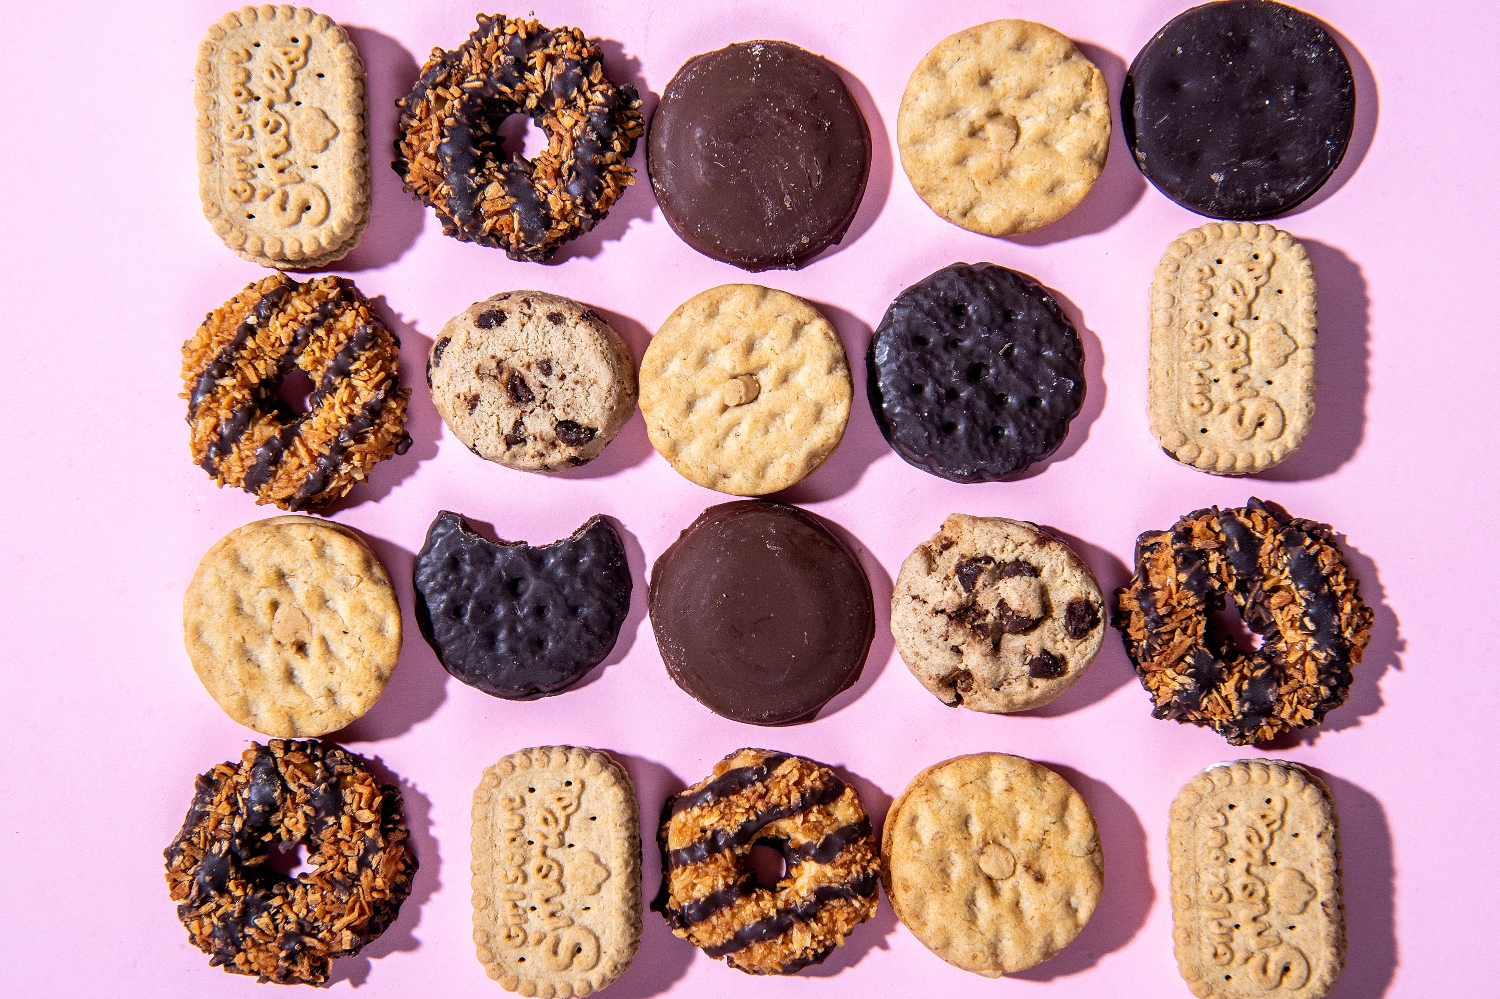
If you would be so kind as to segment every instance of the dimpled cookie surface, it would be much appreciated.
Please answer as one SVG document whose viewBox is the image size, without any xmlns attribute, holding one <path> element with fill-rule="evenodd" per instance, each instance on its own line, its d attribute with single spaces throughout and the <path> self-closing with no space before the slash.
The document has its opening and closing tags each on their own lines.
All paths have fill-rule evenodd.
<svg viewBox="0 0 1500 999">
<path fill-rule="evenodd" d="M 1079 678 L 1097 654 L 1104 639 L 1105 607 L 1102 592 L 1087 566 L 1061 540 L 1031 524 L 1019 521 L 954 514 L 947 518 L 937 535 L 917 547 L 901 567 L 892 598 L 891 628 L 898 650 L 915 677 L 944 703 L 990 712 L 1010 712 L 1041 706 L 1057 698 Z"/>
<path fill-rule="evenodd" d="M 1079 934 L 1093 914 L 1103 888 L 1104 863 L 1095 822 L 1086 803 L 1066 781 L 1038 763 L 999 753 L 984 753 L 945 761 L 920 773 L 890 808 L 881 838 L 886 892 L 900 920 L 933 952 L 958 968 L 991 977 L 1022 971 L 1052 957 Z"/>
</svg>

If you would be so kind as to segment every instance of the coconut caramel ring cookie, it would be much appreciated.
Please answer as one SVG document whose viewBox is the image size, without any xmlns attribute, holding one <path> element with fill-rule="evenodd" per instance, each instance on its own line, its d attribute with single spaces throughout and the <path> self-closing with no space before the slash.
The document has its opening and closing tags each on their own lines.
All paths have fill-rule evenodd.
<svg viewBox="0 0 1500 999">
<path fill-rule="evenodd" d="M 786 489 L 819 468 L 839 444 L 847 424 L 853 391 L 846 352 L 833 327 L 811 304 L 789 293 L 752 284 L 729 284 L 710 289 L 685 302 L 663 323 L 646 350 L 640 371 L 640 402 L 652 444 L 680 474 L 700 485 L 733 495 L 758 496 Z"/>
<path fill-rule="evenodd" d="M 635 178 L 627 162 L 644 130 L 640 98 L 632 86 L 615 84 L 604 75 L 601 50 L 576 28 L 545 29 L 535 20 L 478 14 L 478 27 L 457 50 L 434 49 L 410 95 L 396 103 L 401 113 L 393 166 L 407 191 L 435 210 L 447 236 L 504 250 L 512 260 L 546 261 L 565 242 L 593 228 Z M 513 112 L 526 115 L 549 136 L 546 150 L 529 160 L 505 148 L 498 126 Z"/>
<path fill-rule="evenodd" d="M 401 388 L 398 369 L 399 341 L 383 326 L 352 282 L 334 275 L 303 283 L 278 273 L 259 280 L 210 314 L 183 347 L 183 397 L 189 400 L 190 444 L 194 460 L 220 485 L 240 486 L 261 502 L 292 510 L 325 505 L 347 494 L 381 460 L 406 451 L 412 443 L 404 428 L 409 389 Z M 300 414 L 278 396 L 283 379 L 297 368 L 304 372 L 314 387 Z"/>
<path fill-rule="evenodd" d="M 1362 600 L 1329 526 L 1288 515 L 1283 509 L 1252 497 L 1245 508 L 1199 510 L 1180 519 L 1170 531 L 1143 533 L 1136 542 L 1136 574 L 1117 594 L 1118 606 L 1111 623 L 1123 633 L 1126 650 L 1155 703 L 1154 716 L 1211 727 L 1235 746 L 1261 742 L 1316 723 L 1346 700 L 1355 667 L 1370 639 L 1374 613 Z M 1252 653 L 1241 650 L 1212 624 L 1211 615 L 1230 600 L 1262 645 Z"/>
<path fill-rule="evenodd" d="M 356 954 L 396 919 L 419 863 L 410 846 L 398 789 L 375 780 L 359 757 L 324 742 L 271 740 L 268 745 L 252 744 L 238 763 L 223 762 L 196 779 L 194 797 L 181 829 L 164 853 L 170 894 L 193 945 L 210 955 L 210 965 L 278 984 L 320 984 L 328 980 L 332 959 Z M 303 844 L 307 850 L 308 872 L 292 878 L 274 871 L 268 861 L 281 844 Z"/>
<path fill-rule="evenodd" d="M 856 791 L 825 766 L 800 757 L 758 749 L 740 749 L 717 764 L 710 777 L 667 800 L 658 837 L 663 859 L 663 884 L 651 908 L 663 914 L 674 933 L 739 970 L 753 974 L 789 974 L 824 960 L 854 927 L 875 914 L 880 870 L 879 850 L 869 820 Z M 755 844 L 774 846 L 785 858 L 786 874 L 774 885 L 758 884 L 749 861 Z"/>
</svg>

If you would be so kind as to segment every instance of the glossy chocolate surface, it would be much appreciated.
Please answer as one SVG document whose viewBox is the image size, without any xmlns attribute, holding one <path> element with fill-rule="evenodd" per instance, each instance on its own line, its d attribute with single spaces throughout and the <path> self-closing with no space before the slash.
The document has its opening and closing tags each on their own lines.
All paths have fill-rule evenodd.
<svg viewBox="0 0 1500 999">
<path fill-rule="evenodd" d="M 869 583 L 855 557 L 814 516 L 792 506 L 762 501 L 741 501 L 709 507 L 657 561 L 652 570 L 649 605 L 654 632 L 670 676 L 688 693 L 723 717 L 752 724 L 777 725 L 811 719 L 831 698 L 857 681 L 874 635 L 874 607 Z"/>
<path fill-rule="evenodd" d="M 827 61 L 786 42 L 753 40 L 692 58 L 671 80 L 652 119 L 649 136 L 649 170 L 655 194 L 667 221 L 682 239 L 702 253 L 750 271 L 798 267 L 843 237 L 856 213 L 867 182 L 871 159 L 871 141 L 867 123 L 844 83 Z"/>
</svg>

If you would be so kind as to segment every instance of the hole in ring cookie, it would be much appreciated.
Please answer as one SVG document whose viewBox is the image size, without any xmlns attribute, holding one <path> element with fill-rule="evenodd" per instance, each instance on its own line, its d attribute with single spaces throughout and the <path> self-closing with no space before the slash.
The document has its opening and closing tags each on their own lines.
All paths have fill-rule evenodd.
<svg viewBox="0 0 1500 999">
<path fill-rule="evenodd" d="M 786 856 L 778 846 L 773 844 L 782 841 L 762 841 L 753 844 L 748 856 L 748 865 L 755 883 L 773 891 L 786 875 Z"/>
</svg>

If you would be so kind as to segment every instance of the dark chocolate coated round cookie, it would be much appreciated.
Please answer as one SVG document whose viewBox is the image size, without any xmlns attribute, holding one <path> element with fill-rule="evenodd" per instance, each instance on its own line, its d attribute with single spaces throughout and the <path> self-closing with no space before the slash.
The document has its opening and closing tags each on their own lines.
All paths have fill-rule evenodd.
<svg viewBox="0 0 1500 999">
<path fill-rule="evenodd" d="M 887 441 L 904 460 L 935 475 L 958 482 L 994 481 L 1019 472 L 1058 449 L 1085 396 L 1082 344 L 1075 329 L 1051 294 L 1023 274 L 997 265 L 956 263 L 940 270 L 902 292 L 890 306 L 872 340 L 868 356 L 867 388 L 874 415 Z"/>
<path fill-rule="evenodd" d="M 575 684 L 610 653 L 628 611 L 632 582 L 623 545 L 611 523 L 596 515 L 570 537 L 538 548 L 522 542 L 491 543 L 470 530 L 460 515 L 442 510 L 431 526 L 413 567 L 417 624 L 446 670 L 456 678 L 493 696 L 516 700 L 532 699 L 561 691 Z"/>
<path fill-rule="evenodd" d="M 798 267 L 841 239 L 852 222 L 864 192 L 871 163 L 871 138 L 865 119 L 840 77 L 826 61 L 790 43 L 764 40 L 736 44 L 689 60 L 670 81 L 650 123 L 648 165 L 652 184 L 665 218 L 682 239 L 704 254 L 750 271 Z"/>
<path fill-rule="evenodd" d="M 829 700 L 858 680 L 874 635 L 874 602 L 865 573 L 849 549 L 811 514 L 790 505 L 761 501 L 739 501 L 710 507 L 658 558 L 651 573 L 649 611 L 656 639 L 670 676 L 685 691 L 721 716 L 750 724 L 777 725 L 810 720 Z"/>
<path fill-rule="evenodd" d="M 1355 90 L 1350 63 L 1324 24 L 1306 13 L 1270 0 L 1225 0 L 1192 8 L 1172 20 L 1135 56 L 1120 98 L 1125 137 L 1142 172 L 1162 193 L 1190 210 L 1218 219 L 1251 220 L 1270 218 L 1288 211 L 1315 193 L 1341 163 L 1354 129 Z"/>
</svg>

